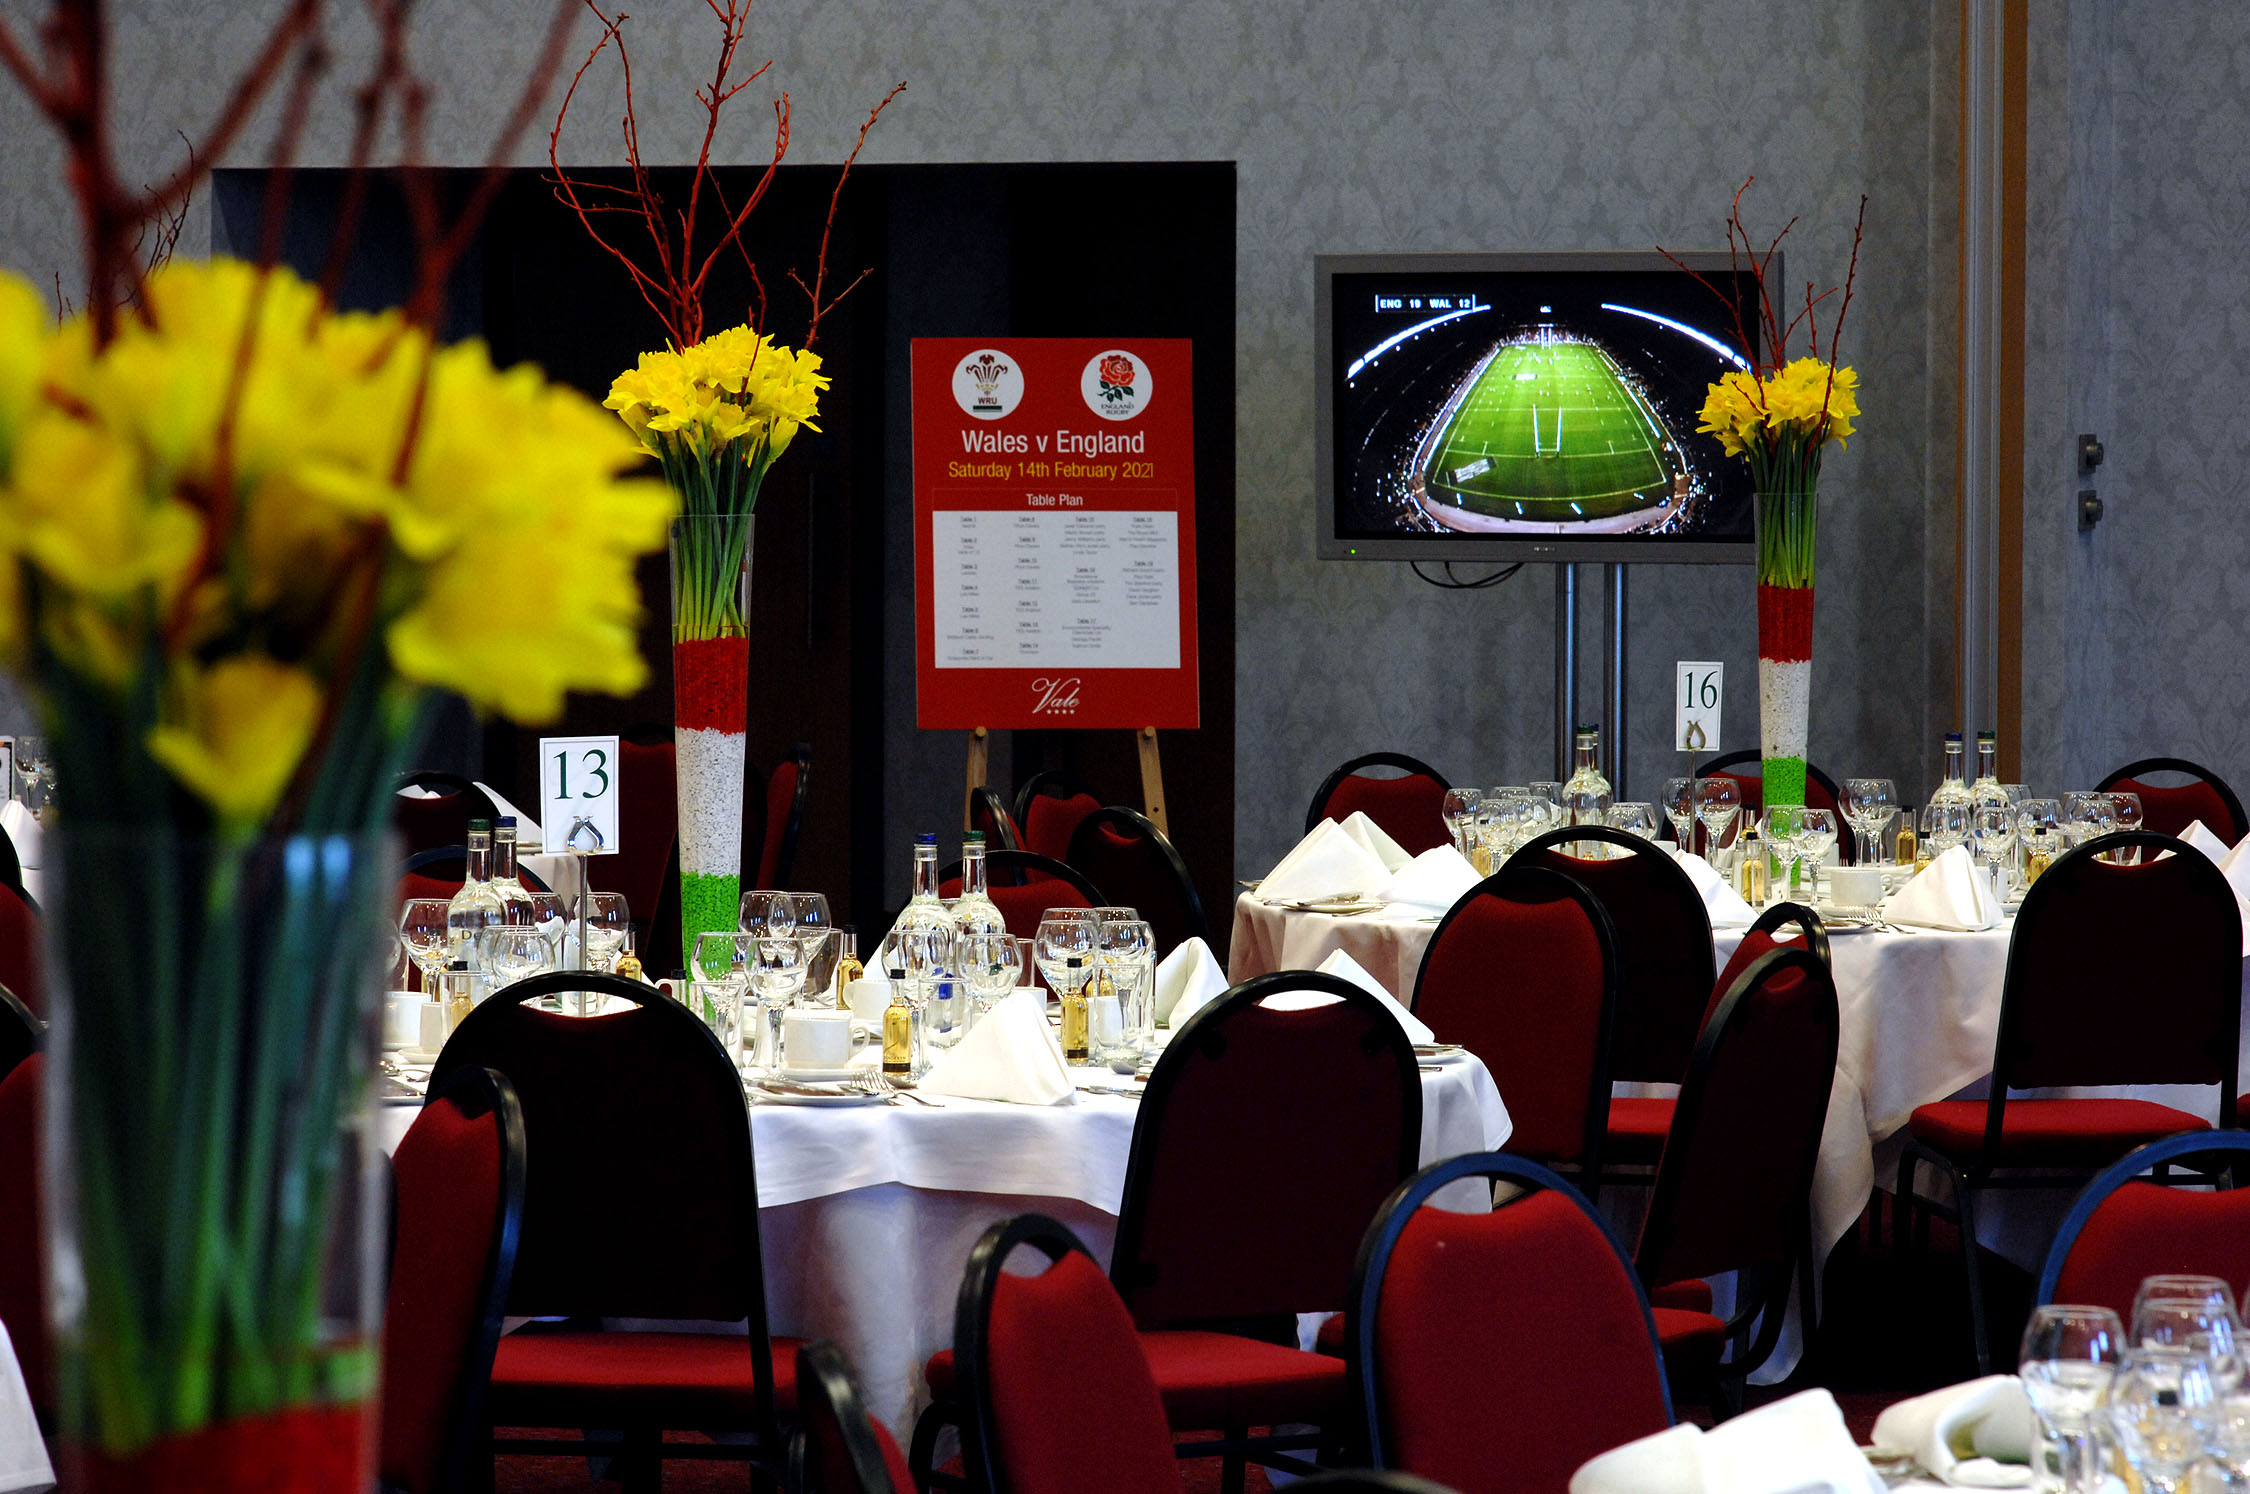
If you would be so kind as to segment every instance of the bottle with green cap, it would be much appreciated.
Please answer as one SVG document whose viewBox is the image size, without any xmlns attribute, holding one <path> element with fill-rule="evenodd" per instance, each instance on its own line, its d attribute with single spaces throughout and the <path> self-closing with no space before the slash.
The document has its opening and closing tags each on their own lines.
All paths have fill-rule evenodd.
<svg viewBox="0 0 2250 1494">
<path fill-rule="evenodd" d="M 491 880 L 492 831 L 488 819 L 471 819 L 467 834 L 467 866 L 463 885 L 447 905 L 448 961 L 467 960 L 472 969 L 482 970 L 483 953 L 479 946 L 479 936 L 484 929 L 500 925 L 505 919 L 504 905 Z"/>
<path fill-rule="evenodd" d="M 1008 933 L 1004 916 L 988 894 L 987 848 L 983 831 L 969 830 L 963 836 L 960 893 L 951 910 L 957 928 L 965 935 Z"/>
</svg>

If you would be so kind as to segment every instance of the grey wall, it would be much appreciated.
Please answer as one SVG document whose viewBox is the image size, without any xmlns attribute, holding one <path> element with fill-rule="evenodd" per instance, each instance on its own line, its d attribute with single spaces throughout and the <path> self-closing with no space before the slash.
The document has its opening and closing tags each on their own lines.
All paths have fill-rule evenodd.
<svg viewBox="0 0 2250 1494">
<path fill-rule="evenodd" d="M 1381 745 L 1413 751 L 1468 782 L 1541 777 L 1550 757 L 1552 588 L 1540 569 L 1492 591 L 1450 595 L 1418 584 L 1401 566 L 1322 564 L 1311 559 L 1311 256 L 1323 251 L 1717 246 L 1727 197 L 1754 170 L 1753 222 L 1802 217 L 1788 253 L 1794 279 L 1840 280 L 1858 194 L 1872 197 L 1847 356 L 1862 370 L 1863 429 L 1824 480 L 1813 756 L 1836 772 L 1892 772 L 1916 795 L 1951 686 L 1951 460 L 1953 321 L 1956 20 L 1946 0 L 1429 1 L 1375 5 L 1359 0 L 1120 0 L 1095 6 L 1048 0 L 765 0 L 751 44 L 796 105 L 795 160 L 839 160 L 865 107 L 899 76 L 912 85 L 870 144 L 869 159 L 897 161 L 1233 159 L 1239 163 L 1239 865 L 1254 874 L 1286 848 L 1313 785 L 1341 758 Z M 1755 745 L 1754 621 L 1746 568 L 1650 568 L 1634 574 L 1632 787 L 1645 796 L 1667 770 L 1671 661 L 1713 657 L 1729 662 L 1727 746 Z M 154 177 L 180 129 L 196 133 L 276 3 L 136 0 L 118 5 L 120 137 Z M 443 162 L 477 159 L 535 42 L 539 5 L 490 0 L 427 8 L 417 47 L 438 99 L 429 134 Z M 0 91 L 0 258 L 39 281 L 73 276 L 69 206 L 50 139 L 12 89 Z M 698 0 L 659 0 L 634 14 L 644 147 L 652 159 L 688 158 L 691 82 L 708 64 L 706 12 Z M 338 63 L 302 159 L 339 164 L 347 125 L 342 90 L 366 55 L 353 7 L 337 6 Z M 606 69 L 581 98 L 566 157 L 612 162 L 619 101 Z M 2196 465 L 2190 443 L 2139 469 L 2171 496 L 2212 502 L 2223 469 Z M 2230 62 L 2150 37 L 2140 77 L 2216 74 Z M 752 107 L 721 140 L 729 159 L 751 159 L 763 146 Z M 2150 93 L 2147 155 L 2169 147 L 2180 120 Z M 2207 212 L 2167 252 L 2203 254 L 2225 215 Z M 2160 621 L 2158 603 L 2126 587 L 2138 619 Z"/>
</svg>

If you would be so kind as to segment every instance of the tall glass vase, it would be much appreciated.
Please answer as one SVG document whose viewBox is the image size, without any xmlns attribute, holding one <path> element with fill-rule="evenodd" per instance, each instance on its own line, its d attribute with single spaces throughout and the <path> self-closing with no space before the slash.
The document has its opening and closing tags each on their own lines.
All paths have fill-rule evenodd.
<svg viewBox="0 0 2250 1494">
<path fill-rule="evenodd" d="M 1805 804 L 1814 585 L 1816 477 L 1807 475 L 1757 494 L 1757 596 L 1762 796 L 1765 806 Z"/>
<path fill-rule="evenodd" d="M 671 527 L 671 555 L 675 736 L 683 957 L 693 951 L 699 933 L 736 930 L 743 860 L 742 830 L 746 753 L 748 629 L 754 519 L 748 514 L 680 518 Z"/>
<path fill-rule="evenodd" d="M 386 1214 L 368 1114 L 380 966 L 375 957 L 396 864 L 381 833 L 260 839 L 189 836 L 168 825 L 65 825 L 47 843 L 59 880 L 47 934 L 56 977 L 44 1107 L 48 1143 L 50 1275 L 63 1487 L 98 1491 L 361 1490 L 371 1488 Z"/>
</svg>

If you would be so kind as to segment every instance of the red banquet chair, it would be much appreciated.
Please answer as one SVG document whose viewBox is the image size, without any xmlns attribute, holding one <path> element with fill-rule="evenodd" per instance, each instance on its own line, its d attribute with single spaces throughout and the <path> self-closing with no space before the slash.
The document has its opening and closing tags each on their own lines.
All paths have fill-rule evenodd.
<svg viewBox="0 0 2250 1494">
<path fill-rule="evenodd" d="M 36 1014 L 44 1009 L 41 969 L 41 936 L 39 915 L 29 901 L 0 886 L 0 984 L 15 994 L 26 1008 Z"/>
<path fill-rule="evenodd" d="M 1412 992 L 1411 1008 L 1441 1041 L 1458 1042 L 1485 1063 L 1508 1100 L 1513 1127 L 1508 1148 L 1517 1155 L 1574 1167 L 1586 1179 L 1598 1178 L 1608 1114 L 1617 963 L 1613 929 L 1600 904 L 1577 883 L 1556 870 L 1512 862 L 1459 899 L 1432 934 Z"/>
<path fill-rule="evenodd" d="M 1725 777 L 1737 782 L 1741 793 L 1741 805 L 1735 835 L 1762 813 L 1762 774 L 1739 771 L 1762 761 L 1758 750 L 1745 750 L 1718 757 L 1693 769 L 1694 777 Z M 1839 828 L 1838 853 L 1844 864 L 1855 864 L 1856 844 L 1842 813 L 1840 792 L 1835 781 L 1815 764 L 1806 763 L 1805 804 L 1809 807 L 1825 809 L 1834 814 Z"/>
<path fill-rule="evenodd" d="M 969 791 L 965 825 L 966 829 L 984 832 L 989 850 L 1024 850 L 1022 832 L 1014 814 L 998 793 L 987 785 L 977 785 Z"/>
<path fill-rule="evenodd" d="M 1324 817 L 1341 821 L 1356 811 L 1365 813 L 1408 853 L 1416 855 L 1451 841 L 1441 813 L 1444 796 L 1451 786 L 1434 768 L 1408 755 L 1377 751 L 1351 759 L 1330 773 L 1315 792 L 1305 820 L 1308 834 Z M 1398 769 L 1398 777 L 1378 777 L 1363 770 L 1374 768 Z"/>
<path fill-rule="evenodd" d="M 2036 1302 L 2066 1302 L 2110 1307 L 2128 1324 L 2141 1279 L 2156 1273 L 2190 1273 L 2215 1276 L 2229 1283 L 2237 1299 L 2250 1285 L 2250 1187 L 2239 1186 L 2250 1181 L 2250 1131 L 2208 1131 L 2175 1136 L 2137 1149 L 2093 1179 L 2078 1195 L 2050 1247 L 2040 1275 Z M 2198 1172 L 2228 1174 L 2234 1186 L 2213 1192 L 2138 1180 L 2153 1169 L 2161 1180 L 2174 1163 L 2190 1161 Z"/>
<path fill-rule="evenodd" d="M 1705 1023 L 1737 980 L 1759 956 L 1779 948 L 1799 948 L 1807 950 L 1833 971 L 1829 938 L 1823 922 L 1811 908 L 1785 900 L 1771 905 L 1758 915 L 1723 968 L 1713 988 L 1704 1017 Z"/>
<path fill-rule="evenodd" d="M 1139 1103 L 1110 1276 L 1128 1308 L 1173 1431 L 1223 1433 L 1220 1442 L 1181 1442 L 1180 1454 L 1224 1456 L 1222 1488 L 1240 1490 L 1247 1460 L 1303 1471 L 1289 1451 L 1337 1442 L 1349 1418 L 1342 1360 L 1296 1349 L 1296 1314 L 1335 1311 L 1346 1303 L 1359 1240 L 1383 1200 L 1415 1167 L 1421 1131 L 1421 1085 L 1413 1051 L 1395 1018 L 1374 996 L 1334 976 L 1284 970 L 1245 981 L 1200 1010 L 1165 1046 Z M 937 1433 L 953 1415 L 953 1355 L 940 1353 L 926 1367 L 936 1403 L 917 1426 L 910 1461 L 926 1487 Z M 1249 1439 L 1250 1426 L 1317 1425 L 1323 1433 Z"/>
<path fill-rule="evenodd" d="M 1036 774 L 1019 789 L 1014 810 L 1022 848 L 1060 860 L 1067 860 L 1071 839 L 1081 820 L 1101 807 L 1101 800 L 1079 778 L 1060 771 L 1052 770 Z"/>
<path fill-rule="evenodd" d="M 1134 907 L 1150 925 L 1160 957 L 1190 938 L 1208 939 L 1209 931 L 1200 897 L 1182 857 L 1164 831 L 1136 810 L 1113 805 L 1084 816 L 1070 837 L 1069 852 L 1063 859 L 1122 905 Z"/>
<path fill-rule="evenodd" d="M 39 1120 L 45 1056 L 36 1052 L 0 1076 L 0 1319 L 13 1345 L 33 1407 L 44 1424 L 54 1412 L 44 1279 L 45 1247 L 41 1225 Z"/>
<path fill-rule="evenodd" d="M 757 865 L 758 877 L 756 888 L 784 888 L 792 874 L 808 797 L 810 754 L 810 744 L 799 741 L 792 746 L 767 779 L 764 790 L 765 815 Z"/>
<path fill-rule="evenodd" d="M 396 1191 L 392 1262 L 384 1322 L 380 1472 L 384 1487 L 419 1494 L 467 1494 L 484 1486 L 484 1406 L 520 1229 L 526 1162 L 522 1115 L 511 1084 L 495 1071 L 470 1066 L 456 1071 L 443 1090 L 433 1090 L 392 1157 Z"/>
<path fill-rule="evenodd" d="M 988 894 L 999 908 L 1011 934 L 1018 938 L 1034 938 L 1044 910 L 1054 907 L 1099 907 L 1108 905 L 1093 883 L 1069 865 L 1029 851 L 992 850 L 987 852 Z M 949 900 L 959 895 L 961 864 L 956 861 L 940 870 L 940 897 Z"/>
<path fill-rule="evenodd" d="M 418 770 L 401 775 L 397 787 L 429 790 L 435 797 L 412 796 L 402 793 L 393 797 L 391 819 L 408 855 L 437 847 L 465 844 L 469 821 L 474 818 L 494 819 L 500 813 L 484 790 L 463 776 L 434 770 Z"/>
<path fill-rule="evenodd" d="M 1989 1096 L 1921 1105 L 1909 1117 L 1896 1191 L 1900 1239 L 1917 1206 L 1953 1214 L 1959 1226 L 1979 1373 L 1990 1365 L 1975 1228 L 1974 1196 L 1988 1187 L 2062 1187 L 2095 1175 L 2133 1148 L 2179 1133 L 2210 1129 L 2199 1115 L 2137 1098 L 2010 1098 L 2010 1089 L 2155 1084 L 2216 1085 L 2220 1127 L 2235 1125 L 2242 964 L 2240 914 L 2232 889 L 2214 864 L 2170 837 L 2143 831 L 2098 836 L 2057 860 L 2028 890 L 2011 935 Z M 1930 1164 L 1948 1179 L 1957 1205 L 1949 1211 L 1913 1192 L 1916 1164 Z M 2122 865 L 2099 859 L 2108 852 L 2140 846 L 2140 864 Z"/>
<path fill-rule="evenodd" d="M 1166 1413 L 1132 1319 L 1118 1293 L 1071 1230 L 1041 1215 L 1025 1215 L 991 1226 L 972 1249 L 956 1302 L 955 1337 L 967 1412 L 963 1419 L 963 1458 L 971 1486 L 990 1494 L 1178 1494 L 1180 1481 Z M 1033 1276 L 1004 1269 L 1021 1247 L 1046 1257 L 1046 1269 Z"/>
<path fill-rule="evenodd" d="M 1532 1161 L 1502 1153 L 1480 1153 L 1440 1161 L 1403 1183 L 1368 1230 L 1357 1266 L 1348 1357 L 1372 1465 L 1426 1476 L 1467 1494 L 1565 1494 L 1573 1471 L 1600 1452 L 1663 1429 L 1674 1421 L 1654 1317 L 1628 1256 L 1603 1216 L 1562 1177 Z M 1462 1179 L 1507 1182 L 1525 1193 L 1489 1213 L 1450 1212 L 1432 1197 Z"/>
<path fill-rule="evenodd" d="M 498 1428 L 620 1428 L 607 1436 L 496 1439 L 495 1452 L 619 1456 L 643 1465 L 661 1456 L 744 1458 L 779 1474 L 784 1458 L 777 1419 L 795 1408 L 795 1340 L 771 1337 L 767 1326 L 750 1115 L 740 1076 L 716 1037 L 689 1009 L 636 980 L 565 971 L 516 982 L 479 1004 L 449 1037 L 432 1071 L 433 1091 L 464 1067 L 492 1067 L 511 1077 L 523 1111 L 529 1159 L 520 1244 L 505 1310 L 512 1316 L 574 1320 L 530 1326 L 504 1336 L 494 1362 L 487 1421 Z M 604 1318 L 742 1323 L 743 1330 L 715 1334 L 598 1330 L 579 1323 Z M 569 991 L 622 997 L 627 1009 L 580 1018 L 537 1009 L 535 999 Z M 748 1441 L 686 1446 L 662 1438 L 673 1428 L 748 1435 Z"/>
<path fill-rule="evenodd" d="M 1702 898 L 1666 848 L 1624 831 L 1583 826 L 1553 830 L 1533 838 L 1511 856 L 1507 865 L 1544 866 L 1578 881 L 1602 906 L 1616 936 L 1616 1015 L 1609 1077 L 1616 1082 L 1678 1084 L 1686 1070 L 1716 984 L 1712 931 Z M 1602 1157 L 1606 1166 L 1653 1167 L 1671 1125 L 1673 1101 L 1662 1098 L 1617 1098 L 1610 1103 Z M 1589 841 L 1632 853 L 1603 860 L 1581 859 L 1567 847 Z M 1646 1183 L 1647 1174 L 1612 1174 L 1603 1181 Z"/>
<path fill-rule="evenodd" d="M 47 1024 L 4 985 L 0 985 L 0 1078 L 41 1048 Z"/>
<path fill-rule="evenodd" d="M 1735 1405 L 1744 1379 L 1770 1357 L 1782 1327 L 1794 1281 L 1808 1333 L 1813 1320 L 1816 1260 L 1811 1243 L 1810 1195 L 1836 1067 L 1840 1016 L 1830 967 L 1808 949 L 1783 947 L 1758 956 L 1727 990 L 1698 1039 L 1665 1143 L 1634 1260 L 1654 1308 L 1671 1384 L 1705 1389 L 1718 1412 Z M 1737 1272 L 1736 1315 L 1723 1322 L 1712 1314 L 1708 1277 Z"/>
<path fill-rule="evenodd" d="M 2231 846 L 2237 844 L 2250 829 L 2242 803 L 2230 786 L 2213 772 L 2187 760 L 2173 757 L 2154 757 L 2136 760 L 2107 775 L 2096 786 L 2097 791 L 2131 792 L 2140 798 L 2143 810 L 2142 830 L 2179 837 L 2190 823 L 2200 820 L 2209 831 Z M 2162 784 L 2147 781 L 2147 775 L 2161 774 L 2187 778 L 2186 783 Z"/>
<path fill-rule="evenodd" d="M 841 1350 L 827 1341 L 804 1344 L 797 1352 L 799 1426 L 792 1435 L 788 1487 L 790 1494 L 916 1494 L 906 1461 L 886 1428 L 868 1413 Z"/>
<path fill-rule="evenodd" d="M 671 955 L 678 950 L 678 909 L 676 752 L 671 725 L 644 724 L 628 728 L 619 738 L 619 823 L 631 827 L 615 854 L 587 858 L 584 865 L 588 887 L 624 895 L 638 934 L 644 964 L 656 972 L 680 967 Z"/>
</svg>

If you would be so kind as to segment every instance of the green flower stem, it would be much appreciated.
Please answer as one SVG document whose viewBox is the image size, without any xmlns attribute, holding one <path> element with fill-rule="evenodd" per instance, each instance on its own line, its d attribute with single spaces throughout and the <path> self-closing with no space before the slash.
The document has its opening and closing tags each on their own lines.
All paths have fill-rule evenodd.
<svg viewBox="0 0 2250 1494">
<path fill-rule="evenodd" d="M 1756 525 L 1757 579 L 1761 584 L 1800 587 L 1814 584 L 1816 498 L 1822 446 L 1791 427 L 1783 427 L 1770 448 L 1754 443 L 1745 449 L 1760 507 Z"/>
<path fill-rule="evenodd" d="M 748 618 L 743 615 L 740 576 L 756 503 L 774 455 L 763 441 L 746 450 L 742 441 L 710 449 L 689 432 L 659 436 L 660 459 L 665 478 L 682 499 L 674 553 L 674 642 L 747 635 Z"/>
</svg>

